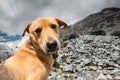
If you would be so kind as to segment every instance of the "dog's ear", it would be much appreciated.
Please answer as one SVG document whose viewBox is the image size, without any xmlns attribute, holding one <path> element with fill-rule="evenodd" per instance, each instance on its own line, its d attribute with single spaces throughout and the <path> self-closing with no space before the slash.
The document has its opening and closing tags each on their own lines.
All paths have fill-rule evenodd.
<svg viewBox="0 0 120 80">
<path fill-rule="evenodd" d="M 60 27 L 63 26 L 64 26 L 65 28 L 69 26 L 63 21 L 57 18 L 55 18 L 58 23 Z"/>
<path fill-rule="evenodd" d="M 29 29 L 32 23 L 29 23 L 25 28 L 22 34 L 22 38 L 24 36 L 26 31 L 28 32 L 26 33 L 29 33 Z"/>
</svg>

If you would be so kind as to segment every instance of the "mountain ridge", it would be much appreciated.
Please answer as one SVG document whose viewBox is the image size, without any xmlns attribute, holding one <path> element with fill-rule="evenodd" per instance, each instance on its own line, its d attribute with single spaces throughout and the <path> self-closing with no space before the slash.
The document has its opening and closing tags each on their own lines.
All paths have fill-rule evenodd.
<svg viewBox="0 0 120 80">
<path fill-rule="evenodd" d="M 101 30 L 101 33 L 103 32 L 103 34 L 103 35 L 110 36 L 110 35 L 115 36 L 113 35 L 111 35 L 117 31 L 117 32 L 119 31 L 120 33 L 120 8 L 112 7 L 108 8 L 105 8 L 100 11 L 89 15 L 85 18 L 76 22 L 73 24 L 69 25 L 69 28 L 64 30 L 64 29 L 61 30 L 61 34 L 60 37 L 63 38 L 69 37 L 71 34 L 75 34 L 79 36 L 80 35 L 93 35 L 92 33 L 97 31 Z M 102 35 L 102 34 L 96 33 L 97 34 L 93 34 L 96 35 Z M 116 37 L 116 35 L 119 36 L 120 36 L 119 34 L 115 34 Z"/>
<path fill-rule="evenodd" d="M 4 42 L 13 41 L 20 40 L 21 39 L 21 35 L 9 36 L 7 34 L 0 31 L 0 42 Z"/>
</svg>

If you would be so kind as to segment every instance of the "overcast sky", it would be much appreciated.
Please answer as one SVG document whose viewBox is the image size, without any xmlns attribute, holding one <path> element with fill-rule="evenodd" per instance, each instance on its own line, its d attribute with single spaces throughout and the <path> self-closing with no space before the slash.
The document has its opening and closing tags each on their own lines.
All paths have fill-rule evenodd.
<svg viewBox="0 0 120 80">
<path fill-rule="evenodd" d="M 14 35 L 21 34 L 22 31 L 27 24 L 28 23 L 33 20 L 40 17 L 55 17 L 59 18 L 63 20 L 69 24 L 74 23 L 76 21 L 80 20 L 84 18 L 90 14 L 97 12 L 104 8 L 109 7 L 120 7 L 120 0 L 0 0 L 0 32 L 3 32 L 8 34 L 9 35 Z"/>
</svg>

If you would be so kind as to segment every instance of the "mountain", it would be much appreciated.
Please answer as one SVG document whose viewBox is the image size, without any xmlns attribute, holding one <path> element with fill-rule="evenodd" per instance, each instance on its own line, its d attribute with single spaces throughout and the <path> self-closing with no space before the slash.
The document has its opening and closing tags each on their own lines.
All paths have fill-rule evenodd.
<svg viewBox="0 0 120 80">
<path fill-rule="evenodd" d="M 68 39 L 73 37 L 73 38 L 78 36 L 81 35 L 105 35 L 103 36 L 107 35 L 118 36 L 120 37 L 120 8 L 112 7 L 108 8 L 105 8 L 99 12 L 92 14 L 81 20 L 69 26 L 69 28 L 64 30 L 63 28 L 61 31 L 61 35 L 60 37 L 64 39 L 68 38 Z"/>
<path fill-rule="evenodd" d="M 21 38 L 21 36 L 20 35 L 10 36 L 9 37 L 6 33 L 2 33 L 0 30 L 0 42 L 1 42 L 14 41 L 22 39 Z"/>
</svg>

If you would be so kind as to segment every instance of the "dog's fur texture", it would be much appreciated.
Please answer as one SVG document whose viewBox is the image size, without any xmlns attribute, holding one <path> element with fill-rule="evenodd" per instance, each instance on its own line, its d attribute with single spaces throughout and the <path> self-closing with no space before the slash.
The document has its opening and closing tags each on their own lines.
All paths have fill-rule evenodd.
<svg viewBox="0 0 120 80">
<path fill-rule="evenodd" d="M 26 31 L 28 33 L 30 37 L 29 38 L 21 47 L 16 53 L 1 64 L 0 65 L 0 80 L 47 80 L 51 69 L 54 61 L 52 55 L 51 55 L 54 51 L 58 50 L 60 46 L 59 37 L 59 30 L 61 26 L 67 27 L 67 24 L 61 20 L 56 18 L 41 18 L 29 23 L 24 30 L 22 36 L 24 36 Z M 55 47 L 52 47 L 53 46 Z"/>
</svg>

